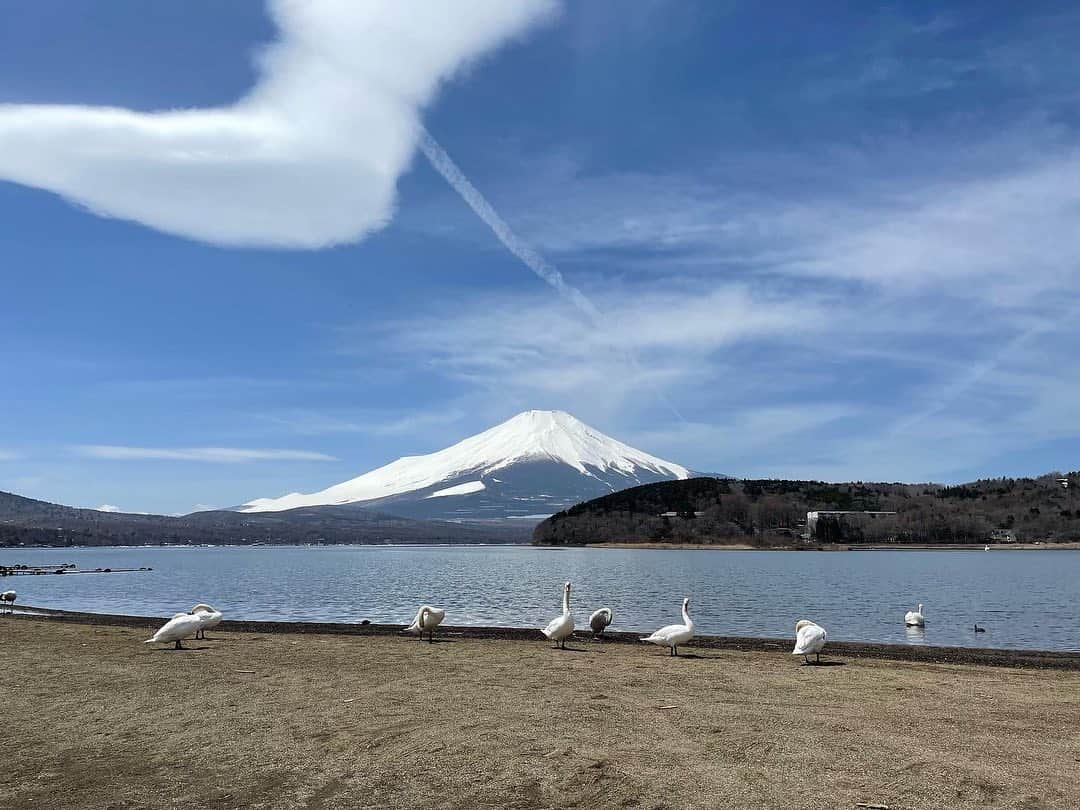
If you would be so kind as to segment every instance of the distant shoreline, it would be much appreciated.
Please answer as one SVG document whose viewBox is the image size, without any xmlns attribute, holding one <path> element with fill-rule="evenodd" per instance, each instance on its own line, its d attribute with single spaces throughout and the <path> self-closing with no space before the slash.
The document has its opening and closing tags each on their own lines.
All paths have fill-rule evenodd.
<svg viewBox="0 0 1080 810">
<path fill-rule="evenodd" d="M 987 648 L 899 644 L 864 641 L 830 641 L 827 649 L 835 656 L 930 663 L 1080 671 L 1080 651 L 1013 648 Z M 220 631 L 298 635 L 320 634 L 368 637 L 375 636 L 402 636 L 405 625 L 376 623 L 251 620 L 224 620 L 219 626 Z M 153 629 L 159 627 L 166 617 L 95 613 L 25 605 L 16 605 L 16 620 Z M 792 640 L 782 638 L 698 635 L 686 648 L 713 649 L 747 652 L 769 652 L 790 655 Z M 444 638 L 501 641 L 544 641 L 539 630 L 524 627 L 459 625 L 439 628 Z M 601 643 L 640 646 L 641 632 L 606 632 Z M 572 642 L 594 644 L 586 632 L 579 630 L 572 636 Z"/>
<path fill-rule="evenodd" d="M 682 550 L 751 551 L 819 551 L 826 552 L 849 551 L 911 551 L 924 550 L 947 551 L 983 551 L 985 545 L 975 544 L 924 544 L 868 545 L 850 544 L 757 546 L 743 543 L 731 544 L 657 543 L 629 543 L 607 542 L 576 545 L 548 545 L 539 547 L 560 548 Z M 1080 543 L 1074 542 L 1059 543 L 1034 543 L 990 544 L 991 551 L 1041 550 L 1080 550 Z"/>
</svg>

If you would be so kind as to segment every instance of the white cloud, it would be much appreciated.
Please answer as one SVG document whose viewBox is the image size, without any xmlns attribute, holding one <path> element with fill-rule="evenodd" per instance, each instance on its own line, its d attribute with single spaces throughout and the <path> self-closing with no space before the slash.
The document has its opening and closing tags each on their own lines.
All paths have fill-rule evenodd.
<svg viewBox="0 0 1080 810">
<path fill-rule="evenodd" d="M 96 511 L 114 513 L 118 513 L 122 511 L 120 507 L 115 505 L 110 504 L 102 504 L 94 508 Z"/>
<path fill-rule="evenodd" d="M 285 428 L 298 435 L 359 434 L 374 436 L 391 436 L 413 434 L 423 429 L 457 423 L 466 416 L 466 412 L 456 406 L 448 407 L 442 402 L 437 409 L 429 411 L 399 412 L 375 411 L 358 413 L 352 412 L 326 412 L 307 410 L 293 410 L 262 414 L 257 417 L 275 426 Z"/>
<path fill-rule="evenodd" d="M 366 326 L 344 338 L 350 350 L 361 356 L 402 358 L 400 363 L 462 382 L 476 393 L 468 408 L 475 415 L 489 399 L 502 408 L 557 407 L 569 409 L 581 418 L 605 421 L 615 414 L 659 403 L 671 418 L 669 397 L 690 388 L 701 405 L 724 397 L 732 382 L 724 366 L 725 352 L 758 340 L 798 341 L 827 323 L 824 298 L 808 295 L 798 299 L 782 298 L 765 288 L 755 292 L 740 284 L 690 283 L 671 278 L 626 286 L 608 285 L 589 290 L 593 299 L 604 303 L 600 326 L 543 289 L 516 295 L 470 296 L 469 302 L 453 301 L 412 318 L 371 329 Z M 699 396 L 701 389 L 711 389 L 707 400 Z"/>
<path fill-rule="evenodd" d="M 449 301 L 421 316 L 393 325 L 363 350 L 403 355 L 401 366 L 421 367 L 493 396 L 503 406 L 564 408 L 658 454 L 699 469 L 739 474 L 862 479 L 956 480 L 982 468 L 1015 475 L 1018 455 L 1038 443 L 1059 447 L 1062 467 L 1080 436 L 1069 413 L 1080 401 L 1073 358 L 1080 306 L 1074 306 L 1080 246 L 1074 219 L 1080 203 L 1080 154 L 1039 129 L 1027 137 L 1009 132 L 987 140 L 882 149 L 870 170 L 850 153 L 791 171 L 798 184 L 745 192 L 753 183 L 724 184 L 724 168 L 705 167 L 694 176 L 603 174 L 565 158 L 498 157 L 487 170 L 505 175 L 491 195 L 530 241 L 578 271 L 575 279 L 604 312 L 599 327 L 549 295 L 496 295 Z M 686 417 L 682 424 L 660 406 L 664 398 Z M 839 178 L 835 184 L 811 182 L 814 172 Z M 506 167 L 525 165 L 526 179 Z"/>
<path fill-rule="evenodd" d="M 75 448 L 76 452 L 85 457 L 112 460 L 163 460 L 220 463 L 238 463 L 260 461 L 338 461 L 334 456 L 316 452 L 278 449 L 255 449 L 216 447 L 182 448 L 141 447 L 106 445 L 82 445 Z"/>
<path fill-rule="evenodd" d="M 806 222 L 827 237 L 814 246 L 805 262 L 792 262 L 791 271 L 803 270 L 823 277 L 853 279 L 900 288 L 965 287 L 971 296 L 1002 306 L 1028 303 L 1031 296 L 1047 289 L 1069 287 L 1078 276 L 1074 257 L 1080 250 L 1080 237 L 1075 226 L 1076 209 L 1080 206 L 1080 154 L 1053 155 L 1040 165 L 1005 174 L 963 182 L 932 184 L 888 201 L 870 215 L 832 211 L 831 221 Z"/>
<path fill-rule="evenodd" d="M 280 39 L 260 54 L 260 80 L 245 97 L 224 108 L 146 112 L 117 108 L 68 105 L 0 105 L 0 178 L 52 191 L 101 215 L 132 220 L 169 233 L 222 245 L 314 248 L 358 240 L 383 226 L 393 213 L 396 181 L 412 159 L 420 112 L 444 82 L 479 57 L 553 13 L 555 0 L 464 0 L 418 4 L 386 0 L 271 0 L 269 10 L 280 31 Z"/>
<path fill-rule="evenodd" d="M 1001 307 L 1014 307 L 1049 289 L 1070 290 L 1079 275 L 1071 256 L 1080 251 L 1074 213 L 1080 204 L 1080 151 L 1054 127 L 1036 118 L 1019 121 L 1014 129 L 959 142 L 950 134 L 936 139 L 912 137 L 796 154 L 740 153 L 736 162 L 722 159 L 688 173 L 606 172 L 571 152 L 533 156 L 508 147 L 490 149 L 494 157 L 480 182 L 521 235 L 566 266 L 632 271 L 651 270 L 664 275 L 692 272 L 763 283 L 781 277 L 820 289 L 865 284 L 893 297 L 941 291 Z M 419 229 L 446 219 L 424 212 L 426 223 L 410 214 L 408 222 Z"/>
</svg>

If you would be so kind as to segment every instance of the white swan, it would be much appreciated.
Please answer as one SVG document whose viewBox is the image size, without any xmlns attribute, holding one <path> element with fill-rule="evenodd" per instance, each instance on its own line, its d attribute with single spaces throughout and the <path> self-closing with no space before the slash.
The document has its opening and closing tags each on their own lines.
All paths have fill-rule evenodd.
<svg viewBox="0 0 1080 810">
<path fill-rule="evenodd" d="M 7 608 L 7 613 L 13 613 L 13 606 L 17 596 L 16 590 L 7 590 L 0 594 L 0 601 L 4 602 Z"/>
<path fill-rule="evenodd" d="M 195 634 L 202 626 L 204 620 L 201 616 L 188 613 L 177 613 L 150 638 L 143 643 L 170 642 L 175 642 L 175 649 L 182 649 L 181 640 Z"/>
<path fill-rule="evenodd" d="M 418 635 L 421 641 L 425 630 L 429 633 L 429 642 L 433 642 L 434 629 L 442 622 L 445 617 L 445 610 L 436 608 L 425 604 L 420 607 L 413 621 L 406 630 L 406 632 Z"/>
<path fill-rule="evenodd" d="M 905 615 L 905 625 L 908 626 L 923 627 L 925 624 L 923 613 L 923 604 L 919 602 L 917 611 L 908 611 Z"/>
<path fill-rule="evenodd" d="M 689 597 L 683 599 L 682 610 L 683 624 L 675 624 L 663 627 L 659 629 L 649 636 L 639 640 L 659 646 L 666 646 L 670 648 L 672 656 L 677 656 L 677 646 L 689 642 L 694 636 L 695 629 L 694 624 L 688 613 Z"/>
<path fill-rule="evenodd" d="M 198 603 L 189 611 L 193 615 L 199 616 L 202 620 L 202 625 L 196 634 L 195 638 L 206 638 L 205 633 L 206 629 L 212 629 L 218 626 L 222 620 L 223 614 L 209 605 L 204 603 Z"/>
<path fill-rule="evenodd" d="M 565 582 L 563 592 L 563 605 L 562 614 L 551 621 L 542 631 L 547 638 L 555 642 L 561 648 L 565 649 L 565 642 L 574 632 L 575 626 L 574 619 L 569 607 L 571 587 L 571 582 Z"/>
<path fill-rule="evenodd" d="M 610 608 L 604 607 L 593 612 L 588 620 L 594 637 L 602 634 L 607 627 L 611 624 L 613 615 Z"/>
<path fill-rule="evenodd" d="M 809 664 L 808 654 L 816 654 L 816 660 L 820 662 L 820 653 L 826 642 L 827 633 L 824 628 L 808 620 L 800 620 L 795 624 L 796 634 L 796 643 L 792 655 L 803 655 L 805 662 Z"/>
</svg>

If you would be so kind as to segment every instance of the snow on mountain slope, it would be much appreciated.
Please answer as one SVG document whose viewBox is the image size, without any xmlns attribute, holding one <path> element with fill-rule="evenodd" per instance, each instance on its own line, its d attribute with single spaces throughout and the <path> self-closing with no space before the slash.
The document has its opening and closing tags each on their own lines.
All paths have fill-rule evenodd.
<svg viewBox="0 0 1080 810">
<path fill-rule="evenodd" d="M 487 486 L 481 481 L 471 481 L 441 489 L 426 496 L 428 499 L 432 498 L 445 497 L 469 494 L 485 490 Z"/>
<path fill-rule="evenodd" d="M 427 455 L 405 457 L 353 479 L 312 494 L 293 493 L 277 498 L 261 498 L 242 504 L 240 512 L 277 511 L 305 506 L 358 503 L 391 499 L 442 485 L 439 490 L 441 496 L 473 494 L 485 489 L 478 479 L 495 471 L 517 466 L 556 465 L 576 471 L 578 477 L 589 479 L 609 490 L 654 480 L 689 478 L 690 470 L 640 451 L 603 434 L 562 411 L 534 411 L 522 413 L 501 424 L 440 451 Z M 472 485 L 460 482 L 467 475 Z"/>
</svg>

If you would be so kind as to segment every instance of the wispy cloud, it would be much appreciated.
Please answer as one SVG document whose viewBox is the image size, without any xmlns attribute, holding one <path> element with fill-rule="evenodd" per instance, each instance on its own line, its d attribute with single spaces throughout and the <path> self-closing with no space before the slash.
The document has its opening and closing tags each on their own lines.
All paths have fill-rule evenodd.
<svg viewBox="0 0 1080 810">
<path fill-rule="evenodd" d="M 22 458 L 21 454 L 14 451 L 0 449 L 0 462 L 10 461 L 14 461 Z"/>
<path fill-rule="evenodd" d="M 264 461 L 338 461 L 336 457 L 317 452 L 280 449 L 259 449 L 216 447 L 177 448 L 121 446 L 113 445 L 81 445 L 74 448 L 79 455 L 90 458 L 113 460 L 152 460 L 185 461 L 229 464 Z"/>
<path fill-rule="evenodd" d="M 260 79 L 246 96 L 225 107 L 148 113 L 119 108 L 66 105 L 0 105 L 0 179 L 50 190 L 100 215 L 132 220 L 162 231 L 217 244 L 313 248 L 360 239 L 383 226 L 393 214 L 397 178 L 409 166 L 416 140 L 419 112 L 434 96 L 439 86 L 466 65 L 545 18 L 557 8 L 553 0 L 482 0 L 417 5 L 386 0 L 353 4 L 324 0 L 300 3 L 274 0 L 268 6 L 281 38 L 259 53 Z"/>
<path fill-rule="evenodd" d="M 435 426 L 449 425 L 461 421 L 467 413 L 459 407 L 444 404 L 429 411 L 397 412 L 377 411 L 347 414 L 300 409 L 260 414 L 257 418 L 277 427 L 283 428 L 298 435 L 359 434 L 373 436 L 393 436 L 404 435 Z"/>
<path fill-rule="evenodd" d="M 562 154 L 551 156 L 503 155 L 497 165 L 534 166 L 535 183 L 508 170 L 506 184 L 493 191 L 510 221 L 565 268 L 608 316 L 599 329 L 556 300 L 528 294 L 471 296 L 365 333 L 360 352 L 383 351 L 466 384 L 498 393 L 503 402 L 552 403 L 596 419 L 656 452 L 697 468 L 739 473 L 863 477 L 948 478 L 1039 441 L 1080 440 L 1064 410 L 1080 404 L 1080 390 L 1067 381 L 1071 345 L 1079 337 L 1071 304 L 1080 272 L 1075 212 L 1080 206 L 1080 157 L 1062 132 L 1035 117 L 1015 129 L 972 137 L 906 138 L 808 157 L 750 155 L 742 167 L 704 166 L 693 175 L 604 174 Z M 670 430 L 648 427 L 665 420 L 646 405 L 658 388 L 688 413 L 686 424 Z M 640 368 L 627 361 L 624 348 L 641 354 Z"/>
</svg>

